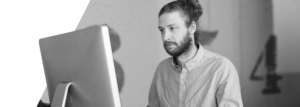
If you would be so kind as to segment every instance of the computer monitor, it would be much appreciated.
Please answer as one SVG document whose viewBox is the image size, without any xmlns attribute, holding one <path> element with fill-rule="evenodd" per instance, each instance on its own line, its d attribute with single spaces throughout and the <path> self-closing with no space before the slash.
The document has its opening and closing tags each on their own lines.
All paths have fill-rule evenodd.
<svg viewBox="0 0 300 107">
<path fill-rule="evenodd" d="M 112 51 L 111 46 L 108 25 L 94 25 L 96 26 L 91 26 L 84 29 L 78 30 L 71 32 L 54 36 L 43 38 L 39 40 L 41 54 L 44 68 L 51 106 L 58 105 L 52 103 L 59 102 L 68 107 L 119 107 L 121 106 L 118 88 L 117 84 Z M 59 88 L 59 84 L 63 86 Z M 68 85 L 71 87 L 68 89 Z M 61 100 L 65 100 L 66 98 L 66 102 Z M 71 84 L 65 85 L 69 83 Z"/>
</svg>

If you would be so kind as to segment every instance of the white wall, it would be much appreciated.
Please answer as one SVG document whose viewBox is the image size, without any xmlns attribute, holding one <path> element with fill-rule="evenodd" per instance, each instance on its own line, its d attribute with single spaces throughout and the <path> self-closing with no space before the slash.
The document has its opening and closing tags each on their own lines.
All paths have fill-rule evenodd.
<svg viewBox="0 0 300 107">
<path fill-rule="evenodd" d="M 300 1 L 298 0 L 273 0 L 274 8 L 274 33 L 278 38 L 278 72 L 283 73 L 296 72 L 300 73 L 300 55 L 299 57 L 300 49 L 300 19 Z"/>
</svg>

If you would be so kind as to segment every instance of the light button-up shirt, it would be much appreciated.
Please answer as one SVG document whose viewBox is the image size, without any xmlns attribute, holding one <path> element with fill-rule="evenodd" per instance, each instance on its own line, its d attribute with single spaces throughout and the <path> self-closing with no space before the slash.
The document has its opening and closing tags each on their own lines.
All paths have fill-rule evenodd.
<svg viewBox="0 0 300 107">
<path fill-rule="evenodd" d="M 226 58 L 220 55 L 216 54 L 204 49 L 202 46 L 199 46 L 197 53 L 194 58 L 193 58 L 182 66 L 179 66 L 176 59 L 171 57 L 161 62 L 158 66 L 154 75 L 151 86 L 149 94 L 149 106 L 152 107 L 243 107 L 240 88 L 239 78 L 236 69 L 232 63 Z"/>
</svg>

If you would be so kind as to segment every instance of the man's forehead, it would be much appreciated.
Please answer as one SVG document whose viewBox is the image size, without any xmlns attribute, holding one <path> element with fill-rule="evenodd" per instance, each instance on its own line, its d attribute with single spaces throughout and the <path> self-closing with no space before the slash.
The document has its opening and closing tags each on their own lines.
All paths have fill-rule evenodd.
<svg viewBox="0 0 300 107">
<path fill-rule="evenodd" d="M 182 17 L 180 12 L 178 11 L 172 11 L 174 12 L 169 12 L 162 14 L 159 18 L 159 19 L 158 23 L 159 27 L 163 27 L 173 25 L 180 25 L 184 24 L 184 18 Z"/>
</svg>

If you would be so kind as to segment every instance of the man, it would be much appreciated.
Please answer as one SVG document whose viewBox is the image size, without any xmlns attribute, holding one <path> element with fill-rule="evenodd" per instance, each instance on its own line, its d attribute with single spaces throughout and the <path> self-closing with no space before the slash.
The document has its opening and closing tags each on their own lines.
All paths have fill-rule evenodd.
<svg viewBox="0 0 300 107">
<path fill-rule="evenodd" d="M 158 66 L 154 75 L 149 94 L 149 107 L 243 107 L 240 89 L 239 77 L 234 66 L 227 58 L 204 49 L 199 42 L 198 24 L 197 23 L 199 18 L 202 14 L 202 8 L 197 0 L 181 0 L 179 1 L 174 1 L 167 4 L 159 11 L 159 28 L 166 52 L 171 56 L 173 56 L 162 61 Z"/>
</svg>

